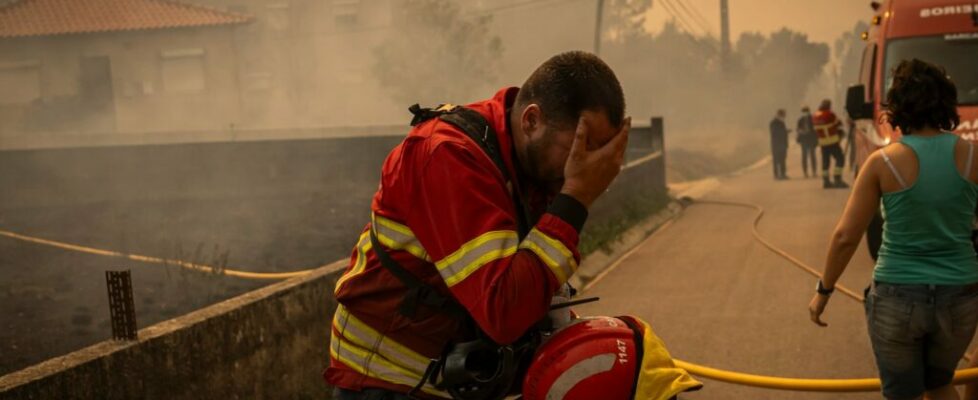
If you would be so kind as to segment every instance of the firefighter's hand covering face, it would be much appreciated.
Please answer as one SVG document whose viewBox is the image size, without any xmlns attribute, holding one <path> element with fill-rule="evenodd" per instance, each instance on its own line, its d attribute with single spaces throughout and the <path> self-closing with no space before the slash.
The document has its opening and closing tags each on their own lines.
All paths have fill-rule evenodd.
<svg viewBox="0 0 978 400">
<path fill-rule="evenodd" d="M 537 104 L 531 104 L 524 109 L 520 121 L 520 131 L 516 135 L 517 152 L 526 174 L 533 180 L 547 188 L 551 193 L 564 192 L 588 206 L 605 191 L 621 169 L 630 125 L 630 118 L 626 118 L 621 127 L 612 126 L 604 111 L 583 111 L 577 123 L 572 126 L 558 126 L 547 121 Z"/>
</svg>

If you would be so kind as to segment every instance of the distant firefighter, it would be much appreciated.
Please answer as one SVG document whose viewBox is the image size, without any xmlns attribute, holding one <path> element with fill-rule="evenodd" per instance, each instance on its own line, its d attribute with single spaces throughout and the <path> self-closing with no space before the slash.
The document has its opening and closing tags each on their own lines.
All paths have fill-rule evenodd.
<svg viewBox="0 0 978 400">
<path fill-rule="evenodd" d="M 839 127 L 843 124 L 831 110 L 831 102 L 828 98 L 821 102 L 818 110 L 813 117 L 813 122 L 818 138 L 818 144 L 821 148 L 822 164 L 823 188 L 846 188 L 850 187 L 842 180 L 842 174 L 845 163 L 845 158 L 840 144 L 842 136 L 842 131 Z M 835 158 L 835 166 L 831 173 L 834 180 L 830 180 L 829 169 L 832 160 L 830 158 Z"/>
<path fill-rule="evenodd" d="M 784 109 L 779 109 L 776 114 L 775 118 L 769 123 L 771 139 L 772 162 L 774 171 L 774 180 L 781 180 L 788 179 L 786 172 L 786 162 L 788 143 L 788 134 L 790 130 L 786 128 L 785 119 L 786 114 Z"/>
<path fill-rule="evenodd" d="M 797 134 L 796 141 L 801 146 L 803 172 L 805 177 L 809 178 L 809 164 L 811 167 L 811 176 L 816 177 L 818 176 L 816 164 L 817 164 L 815 150 L 818 145 L 818 138 L 815 131 L 810 110 L 808 106 L 803 106 L 801 110 L 802 116 L 797 120 L 796 127 Z"/>
</svg>

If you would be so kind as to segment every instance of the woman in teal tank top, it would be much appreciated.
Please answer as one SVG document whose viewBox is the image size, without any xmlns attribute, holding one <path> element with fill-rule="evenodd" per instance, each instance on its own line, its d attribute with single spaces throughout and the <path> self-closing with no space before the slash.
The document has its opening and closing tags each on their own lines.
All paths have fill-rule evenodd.
<svg viewBox="0 0 978 400">
<path fill-rule="evenodd" d="M 884 218 L 883 242 L 874 272 L 872 285 L 864 292 L 867 326 L 882 384 L 882 393 L 888 399 L 921 399 L 926 392 L 928 399 L 958 399 L 958 393 L 951 384 L 955 369 L 974 335 L 978 319 L 978 262 L 971 237 L 978 201 L 978 167 L 973 144 L 950 133 L 960 121 L 956 108 L 957 89 L 941 68 L 916 59 L 902 62 L 893 73 L 894 78 L 886 99 L 888 123 L 903 133 L 901 141 L 874 152 L 863 165 L 843 215 L 833 235 L 823 274 L 809 307 L 810 317 L 817 325 L 826 326 L 821 317 L 835 284 L 845 269 L 877 209 L 882 211 Z"/>
</svg>

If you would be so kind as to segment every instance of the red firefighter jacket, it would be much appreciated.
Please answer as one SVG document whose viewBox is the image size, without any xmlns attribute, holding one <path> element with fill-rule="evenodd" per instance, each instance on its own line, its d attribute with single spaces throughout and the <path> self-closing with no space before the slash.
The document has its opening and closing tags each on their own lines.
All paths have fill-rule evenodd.
<svg viewBox="0 0 978 400">
<path fill-rule="evenodd" d="M 323 376 L 329 384 L 354 391 L 373 386 L 405 393 L 419 382 L 431 358 L 438 358 L 448 340 L 473 339 L 462 323 L 445 314 L 421 305 L 414 320 L 399 315 L 398 308 L 407 288 L 378 262 L 368 233 L 372 226 L 390 257 L 427 284 L 456 299 L 490 338 L 501 344 L 512 343 L 547 313 L 552 297 L 576 270 L 580 259 L 577 248 L 579 231 L 588 213 L 582 204 L 567 195 L 545 198 L 527 182 L 519 182 L 507 110 L 515 98 L 517 87 L 500 90 L 492 99 L 466 106 L 482 114 L 497 132 L 502 158 L 515 182 L 507 182 L 490 157 L 473 140 L 455 126 L 435 118 L 416 126 L 402 143 L 391 152 L 383 165 L 380 184 L 372 203 L 372 220 L 361 234 L 346 271 L 337 282 L 335 294 L 339 305 L 332 324 L 330 363 Z M 518 238 L 516 208 L 510 192 L 516 190 L 535 200 L 533 228 L 521 242 Z M 429 384 L 421 388 L 426 397 L 449 397 Z"/>
<path fill-rule="evenodd" d="M 841 122 L 831 110 L 818 110 L 812 117 L 812 122 L 818 137 L 818 146 L 827 146 L 839 143 L 841 140 Z"/>
</svg>

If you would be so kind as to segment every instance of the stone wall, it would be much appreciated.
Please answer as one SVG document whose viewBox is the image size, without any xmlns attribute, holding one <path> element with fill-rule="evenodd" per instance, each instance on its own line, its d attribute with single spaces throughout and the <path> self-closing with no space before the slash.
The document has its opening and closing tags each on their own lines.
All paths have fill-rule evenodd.
<svg viewBox="0 0 978 400">
<path fill-rule="evenodd" d="M 320 375 L 328 363 L 328 348 L 331 317 L 336 307 L 332 289 L 346 262 L 341 261 L 321 268 L 307 275 L 277 283 L 183 316 L 140 330 L 138 341 L 128 342 L 107 341 L 8 375 L 0 377 L 0 399 L 174 399 L 256 399 L 260 398 L 329 399 L 329 391 Z"/>
</svg>

